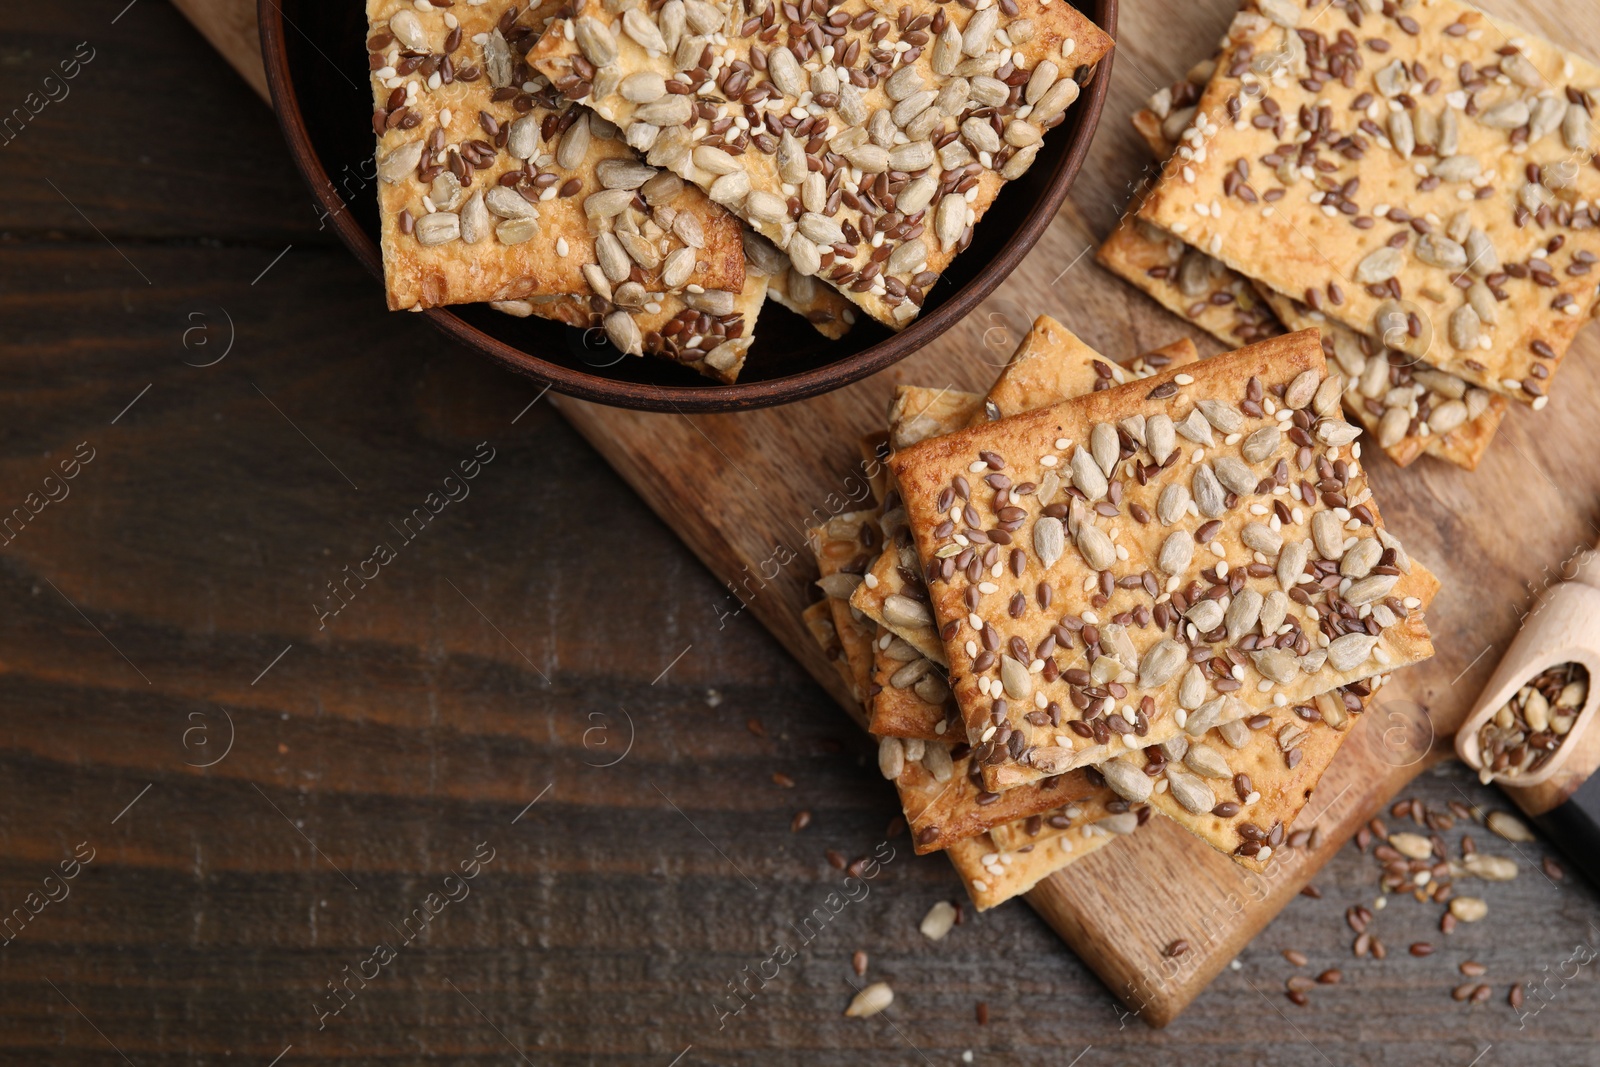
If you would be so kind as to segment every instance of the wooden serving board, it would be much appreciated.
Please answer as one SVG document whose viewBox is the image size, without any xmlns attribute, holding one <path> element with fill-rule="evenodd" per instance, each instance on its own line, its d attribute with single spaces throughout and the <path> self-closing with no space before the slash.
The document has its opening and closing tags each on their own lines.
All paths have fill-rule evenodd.
<svg viewBox="0 0 1600 1067">
<path fill-rule="evenodd" d="M 1523 619 L 1600 531 L 1600 465 L 1593 460 L 1593 428 L 1600 408 L 1600 331 L 1581 336 L 1546 412 L 1513 411 L 1476 474 L 1426 458 L 1402 472 L 1369 448 L 1369 468 L 1388 523 L 1444 583 L 1430 615 L 1438 656 L 1399 675 L 1362 720 L 1319 786 L 1299 825 L 1323 830 L 1320 850 L 1287 854 L 1264 875 L 1253 875 L 1162 819 L 1069 867 L 1030 892 L 1027 900 L 1137 1015 L 1156 1027 L 1167 1023 L 1260 931 L 1348 836 L 1430 762 L 1448 755 L 1452 734 Z M 984 391 L 1037 314 L 1051 314 L 1107 355 L 1123 358 L 1189 333 L 1208 355 L 1221 348 L 1096 266 L 1090 250 L 1110 230 L 1148 164 L 1126 120 L 1140 103 L 1209 52 L 1237 6 L 1229 0 L 1177 4 L 1135 0 L 1123 6 L 1113 84 L 1094 148 L 1065 208 L 1022 266 L 966 321 L 900 365 L 853 387 L 791 407 L 733 415 L 640 414 L 561 399 L 557 406 L 730 589 L 724 613 L 752 612 L 843 703 L 847 695 L 801 623 L 800 610 L 818 596 L 804 534 L 809 525 L 858 506 L 859 482 L 851 478 L 858 436 L 880 426 L 897 382 Z M 262 87 L 251 0 L 176 0 L 254 86 Z M 1491 0 L 1485 8 L 1600 58 L 1600 10 L 1587 0 L 1540 0 L 1535 7 Z M 1184 956 L 1168 960 L 1162 950 L 1179 937 L 1192 945 Z"/>
</svg>

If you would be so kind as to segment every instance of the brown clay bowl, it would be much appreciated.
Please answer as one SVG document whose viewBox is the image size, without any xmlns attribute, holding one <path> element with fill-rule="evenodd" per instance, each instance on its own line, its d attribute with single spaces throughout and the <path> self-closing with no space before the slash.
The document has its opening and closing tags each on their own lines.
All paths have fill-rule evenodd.
<svg viewBox="0 0 1600 1067">
<path fill-rule="evenodd" d="M 922 314 L 911 326 L 896 334 L 863 316 L 841 341 L 826 340 L 798 316 L 769 301 L 762 310 L 750 353 L 738 384 L 723 386 L 664 359 L 624 357 L 597 335 L 536 318 L 517 319 L 480 304 L 435 308 L 421 314 L 463 344 L 566 395 L 619 407 L 686 412 L 728 411 L 784 404 L 829 392 L 896 363 L 940 335 L 970 312 L 1018 265 L 1055 216 L 1087 154 L 1107 94 L 1112 56 L 1106 55 L 1063 124 L 1046 138 L 1034 165 L 1024 177 L 1007 185 L 976 229 L 971 246 L 955 259 L 929 294 Z M 364 5 L 323 0 L 258 0 L 263 59 L 275 108 L 293 158 L 325 213 L 325 220 L 363 264 L 381 280 L 376 197 L 372 184 L 371 100 L 366 75 Z M 1109 34 L 1115 36 L 1119 0 L 1071 0 Z M 383 300 L 381 288 L 374 286 L 373 301 Z"/>
</svg>

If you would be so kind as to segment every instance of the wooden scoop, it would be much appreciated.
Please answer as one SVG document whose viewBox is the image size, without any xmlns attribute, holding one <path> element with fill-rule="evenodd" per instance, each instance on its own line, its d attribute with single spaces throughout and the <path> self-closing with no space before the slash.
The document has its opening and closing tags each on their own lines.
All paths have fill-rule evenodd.
<svg viewBox="0 0 1600 1067">
<path fill-rule="evenodd" d="M 1539 599 L 1456 737 L 1456 750 L 1461 759 L 1476 770 L 1483 766 L 1478 734 L 1485 723 L 1523 686 L 1546 669 L 1566 663 L 1580 663 L 1590 674 L 1587 694 L 1572 727 L 1550 759 L 1534 772 L 1498 778 L 1495 783 L 1599 886 L 1600 882 L 1600 765 L 1600 729 L 1594 721 L 1600 693 L 1600 546 L 1579 555 L 1574 575 Z"/>
</svg>

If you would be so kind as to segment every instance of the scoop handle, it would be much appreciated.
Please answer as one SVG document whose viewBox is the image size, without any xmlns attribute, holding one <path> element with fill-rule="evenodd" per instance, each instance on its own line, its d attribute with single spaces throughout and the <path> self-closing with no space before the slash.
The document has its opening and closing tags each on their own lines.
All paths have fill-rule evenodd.
<svg viewBox="0 0 1600 1067">
<path fill-rule="evenodd" d="M 1579 551 L 1564 565 L 1562 577 L 1573 581 L 1577 581 L 1596 588 L 1600 588 L 1600 540 L 1594 546 Z"/>
</svg>

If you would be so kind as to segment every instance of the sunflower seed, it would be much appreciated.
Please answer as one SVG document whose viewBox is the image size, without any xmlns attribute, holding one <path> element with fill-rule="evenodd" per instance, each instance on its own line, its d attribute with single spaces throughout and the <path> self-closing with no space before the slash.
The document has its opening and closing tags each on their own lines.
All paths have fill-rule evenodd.
<svg viewBox="0 0 1600 1067">
<path fill-rule="evenodd" d="M 1195 742 L 1190 744 L 1183 758 L 1185 765 L 1198 774 L 1211 779 L 1232 779 L 1233 772 L 1225 757 L 1214 749 L 1200 742 Z M 1239 726 L 1245 725 L 1240 721 Z"/>
<path fill-rule="evenodd" d="M 778 46 L 768 54 L 768 74 L 773 84 L 786 96 L 798 97 L 807 90 L 807 80 L 799 62 L 787 47 Z"/>
<path fill-rule="evenodd" d="M 938 180 L 931 174 L 925 174 L 909 182 L 895 198 L 895 209 L 905 215 L 914 215 L 928 205 L 938 188 Z"/>
<path fill-rule="evenodd" d="M 662 127 L 679 127 L 689 122 L 693 114 L 693 106 L 689 96 L 670 94 L 659 99 L 639 106 L 634 113 L 634 117 L 639 121 Z"/>
<path fill-rule="evenodd" d="M 857 1018 L 873 1016 L 885 1010 L 893 1001 L 893 991 L 887 983 L 877 982 L 863 988 L 852 1000 L 845 1013 L 847 1017 Z"/>
<path fill-rule="evenodd" d="M 673 234 L 688 247 L 695 249 L 701 249 L 705 247 L 705 238 L 702 226 L 697 215 L 687 211 L 677 212 L 673 220 L 671 227 Z"/>
<path fill-rule="evenodd" d="M 1499 64 L 1501 71 L 1515 83 L 1526 88 L 1542 88 L 1545 84 L 1545 79 L 1530 60 L 1520 52 L 1514 52 L 1501 58 Z"/>
<path fill-rule="evenodd" d="M 1089 502 L 1094 503 L 1104 498 L 1108 490 L 1108 484 L 1105 474 L 1089 448 L 1081 446 L 1075 448 L 1069 464 L 1072 473 L 1074 486 L 1084 493 Z"/>
<path fill-rule="evenodd" d="M 541 120 L 537 115 L 527 114 L 514 121 L 509 128 L 507 149 L 513 157 L 525 160 L 535 158 L 540 154 L 542 146 L 540 131 Z"/>
<path fill-rule="evenodd" d="M 943 250 L 948 252 L 953 249 L 965 230 L 967 206 L 964 197 L 958 194 L 949 194 L 941 199 L 936 210 L 935 231 Z"/>
<path fill-rule="evenodd" d="M 1201 633 L 1210 632 L 1222 624 L 1224 617 L 1224 609 L 1218 601 L 1207 598 L 1197 601 L 1188 611 L 1184 617 Z"/>
<path fill-rule="evenodd" d="M 1379 638 L 1363 633 L 1349 633 L 1334 639 L 1328 647 L 1328 663 L 1340 674 L 1352 672 L 1368 660 Z"/>
<path fill-rule="evenodd" d="M 1290 30 L 1297 28 L 1300 24 L 1301 7 L 1292 0 L 1260 0 L 1258 5 L 1262 14 L 1278 25 Z"/>
<path fill-rule="evenodd" d="M 1000 12 L 997 7 L 989 7 L 974 13 L 968 21 L 962 36 L 962 52 L 968 56 L 981 56 L 987 51 L 998 24 Z"/>
<path fill-rule="evenodd" d="M 1198 776 L 1178 765 L 1168 764 L 1165 773 L 1171 794 L 1178 803 L 1191 813 L 1198 815 L 1210 812 L 1217 804 L 1216 796 L 1210 786 Z"/>
<path fill-rule="evenodd" d="M 1448 321 L 1448 336 L 1452 347 L 1460 351 L 1470 351 L 1478 349 L 1481 332 L 1479 316 L 1470 303 L 1457 308 L 1451 314 Z"/>
<path fill-rule="evenodd" d="M 1264 649 L 1250 652 L 1256 670 L 1266 678 L 1280 684 L 1287 684 L 1293 681 L 1300 669 L 1298 658 L 1290 650 L 1277 648 Z"/>
<path fill-rule="evenodd" d="M 1148 799 L 1153 790 L 1153 783 L 1150 777 L 1130 762 L 1121 758 L 1109 760 L 1097 765 L 1097 769 L 1105 779 L 1108 786 L 1120 797 L 1132 803 L 1140 803 Z"/>
<path fill-rule="evenodd" d="M 931 625 L 933 619 L 925 606 L 919 602 L 901 594 L 892 594 L 885 599 L 882 608 L 885 620 L 889 625 L 919 628 Z"/>
<path fill-rule="evenodd" d="M 1530 110 L 1528 104 L 1521 100 L 1512 99 L 1489 107 L 1483 110 L 1476 116 L 1479 122 L 1491 128 L 1509 131 L 1527 124 L 1530 117 Z"/>
<path fill-rule="evenodd" d="M 1478 177 L 1482 169 L 1480 161 L 1475 156 L 1461 155 L 1451 155 L 1440 159 L 1431 166 L 1430 173 L 1442 180 L 1456 182 L 1468 182 Z M 1445 114 L 1453 116 L 1454 112 L 1447 110 Z"/>
<path fill-rule="evenodd" d="M 1158 558 L 1157 564 L 1160 570 L 1169 575 L 1178 575 L 1184 572 L 1193 558 L 1194 542 L 1192 535 L 1186 530 L 1178 530 L 1168 536 L 1163 543 Z"/>
<path fill-rule="evenodd" d="M 1059 519 L 1049 516 L 1043 516 L 1035 522 L 1033 530 L 1033 544 L 1035 553 L 1044 569 L 1048 570 L 1064 555 L 1065 533 L 1063 525 Z"/>
<path fill-rule="evenodd" d="M 1374 537 L 1360 538 L 1340 557 L 1339 573 L 1344 577 L 1358 579 L 1366 577 L 1379 562 L 1384 549 Z"/>
<path fill-rule="evenodd" d="M 1156 414 L 1147 417 L 1145 431 L 1146 447 L 1156 464 L 1164 464 L 1176 446 L 1174 427 L 1170 417 L 1164 414 Z"/>
<path fill-rule="evenodd" d="M 1355 280 L 1364 285 L 1385 282 L 1397 275 L 1404 264 L 1404 255 L 1397 249 L 1385 246 L 1365 256 L 1356 267 Z"/>
<path fill-rule="evenodd" d="M 878 765 L 883 778 L 893 781 L 898 778 L 904 770 L 906 760 L 904 747 L 900 739 L 893 737 L 884 737 L 879 740 Z"/>
<path fill-rule="evenodd" d="M 389 19 L 389 29 L 393 34 L 407 49 L 418 52 L 426 52 L 430 51 L 428 40 L 420 19 L 415 12 L 407 9 L 400 9 Z"/>
<path fill-rule="evenodd" d="M 1592 141 L 1591 122 L 1587 111 L 1581 104 L 1570 103 L 1561 122 L 1562 140 L 1570 150 L 1577 152 L 1587 151 Z"/>
<path fill-rule="evenodd" d="M 603 327 L 608 338 L 617 349 L 628 355 L 642 355 L 642 336 L 638 326 L 630 314 L 624 311 L 618 310 L 607 314 L 603 321 Z"/>
<path fill-rule="evenodd" d="M 736 306 L 736 294 L 726 290 L 706 290 L 701 292 L 690 292 L 685 294 L 683 298 L 686 305 L 695 310 L 704 312 L 716 317 L 724 317 L 732 314 Z"/>
<path fill-rule="evenodd" d="M 953 774 L 953 763 L 949 748 L 944 744 L 936 741 L 927 743 L 921 762 L 925 770 L 940 784 L 948 783 Z"/>
<path fill-rule="evenodd" d="M 1342 447 L 1351 443 L 1360 435 L 1360 427 L 1330 418 L 1324 418 L 1317 426 L 1315 435 L 1319 443 L 1333 447 Z"/>
<path fill-rule="evenodd" d="M 460 231 L 462 240 L 468 244 L 475 244 L 487 237 L 492 230 L 492 220 L 486 206 L 483 192 L 479 190 L 474 192 L 460 211 Z"/>
<path fill-rule="evenodd" d="M 1309 559 L 1310 545 L 1304 540 L 1286 541 L 1279 553 L 1276 570 L 1276 576 L 1283 590 L 1287 592 L 1295 587 Z"/>
<path fill-rule="evenodd" d="M 1117 558 L 1115 547 L 1109 536 L 1102 530 L 1091 523 L 1085 522 L 1080 525 L 1077 531 L 1076 540 L 1077 547 L 1091 568 L 1097 571 L 1108 570 L 1115 565 Z"/>
<path fill-rule="evenodd" d="M 378 171 L 380 177 L 383 181 L 393 184 L 404 180 L 415 171 L 422 157 L 424 146 L 421 141 L 413 141 L 396 148 L 383 157 L 379 164 Z"/>
<path fill-rule="evenodd" d="M 1139 666 L 1139 685 L 1143 688 L 1152 688 L 1163 685 L 1170 681 L 1186 663 L 1186 647 L 1170 638 L 1165 638 L 1149 648 L 1141 659 Z"/>
<path fill-rule="evenodd" d="M 597 264 L 584 264 L 580 269 L 586 281 L 594 292 L 606 301 L 610 301 L 613 295 L 611 283 L 602 270 Z"/>
<path fill-rule="evenodd" d="M 1210 424 L 1196 407 L 1181 421 L 1175 424 L 1176 431 L 1187 439 L 1206 448 L 1212 447 L 1216 441 Z"/>
<path fill-rule="evenodd" d="M 588 117 L 584 115 L 579 117 L 563 134 L 558 144 L 556 155 L 557 164 L 567 170 L 574 170 L 585 160 L 591 140 L 591 133 Z"/>
<path fill-rule="evenodd" d="M 1396 152 L 1404 158 L 1411 158 L 1417 144 L 1417 137 L 1410 113 L 1402 109 L 1390 113 L 1388 124 L 1389 137 Z"/>
<path fill-rule="evenodd" d="M 1037 102 L 1029 116 L 1029 120 L 1042 125 L 1066 110 L 1079 96 L 1080 88 L 1077 82 L 1070 77 L 1058 79 Z"/>
<path fill-rule="evenodd" d="M 1264 600 L 1261 594 L 1254 589 L 1246 587 L 1233 597 L 1226 612 L 1225 621 L 1228 641 L 1233 642 L 1251 631 L 1258 621 Z M 1281 537 L 1278 542 L 1281 548 Z"/>
<path fill-rule="evenodd" d="M 752 222 L 778 223 L 788 218 L 787 203 L 778 195 L 761 190 L 751 190 L 745 202 L 745 213 Z"/>
<path fill-rule="evenodd" d="M 1026 666 L 1016 659 L 1008 655 L 1002 655 L 1000 665 L 1001 681 L 1007 696 L 1014 700 L 1024 700 L 1032 695 L 1033 689 L 1032 679 Z"/>
<path fill-rule="evenodd" d="M 1531 829 L 1517 817 L 1505 811 L 1495 811 L 1488 816 L 1486 822 L 1489 829 L 1506 840 L 1518 843 L 1531 843 L 1538 840 Z"/>
<path fill-rule="evenodd" d="M 1159 522 L 1165 526 L 1170 526 L 1181 520 L 1187 513 L 1191 498 L 1188 488 L 1178 482 L 1169 482 L 1162 490 L 1157 501 L 1156 513 Z"/>
<path fill-rule="evenodd" d="M 648 51 L 656 55 L 663 55 L 670 51 L 668 44 L 655 23 L 643 9 L 634 7 L 624 12 L 622 18 L 622 28 L 624 33 Z"/>
<path fill-rule="evenodd" d="M 713 182 L 707 191 L 709 197 L 714 201 L 732 209 L 737 209 L 743 202 L 751 190 L 752 186 L 750 175 L 744 171 L 722 175 Z"/>
<path fill-rule="evenodd" d="M 1267 556 L 1276 556 L 1281 549 L 1283 544 L 1281 535 L 1269 526 L 1259 522 L 1247 522 L 1241 530 L 1240 540 L 1247 548 Z"/>
<path fill-rule="evenodd" d="M 458 239 L 461 235 L 460 217 L 454 213 L 441 211 L 425 215 L 416 221 L 414 233 L 418 242 L 425 246 L 436 246 Z"/>
<path fill-rule="evenodd" d="M 1024 91 L 1024 101 L 1031 105 L 1036 104 L 1056 82 L 1059 76 L 1059 66 L 1050 60 L 1043 60 L 1035 66 L 1029 78 Z M 1015 29 L 1015 23 L 1007 29 Z"/>
<path fill-rule="evenodd" d="M 1205 678 L 1197 666 L 1191 665 L 1181 679 L 1178 694 L 1179 705 L 1187 711 L 1193 711 L 1203 703 L 1207 690 Z"/>
<path fill-rule="evenodd" d="M 574 39 L 586 59 L 600 69 L 613 65 L 618 57 L 618 46 L 610 29 L 606 24 L 591 16 L 581 16 L 573 22 Z"/>
<path fill-rule="evenodd" d="M 919 928 L 922 935 L 930 941 L 941 941 L 952 929 L 957 915 L 957 909 L 948 901 L 939 901 L 932 906 L 921 921 Z"/>
<path fill-rule="evenodd" d="M 1378 601 L 1389 595 L 1398 582 L 1398 576 L 1378 574 L 1366 577 L 1353 582 L 1346 591 L 1344 598 L 1347 602 L 1358 607 Z"/>
<path fill-rule="evenodd" d="M 1466 872 L 1481 879 L 1489 881 L 1512 881 L 1518 874 L 1516 862 L 1506 857 L 1494 856 L 1480 851 L 1465 858 L 1460 865 Z"/>
<path fill-rule="evenodd" d="M 1220 483 L 1210 464 L 1202 463 L 1196 466 L 1191 482 L 1191 491 L 1201 514 L 1209 518 L 1216 518 L 1226 512 L 1226 496 Z"/>
<path fill-rule="evenodd" d="M 920 73 L 914 65 L 903 65 L 884 82 L 884 90 L 890 99 L 897 102 L 921 90 L 925 83 Z"/>
</svg>

